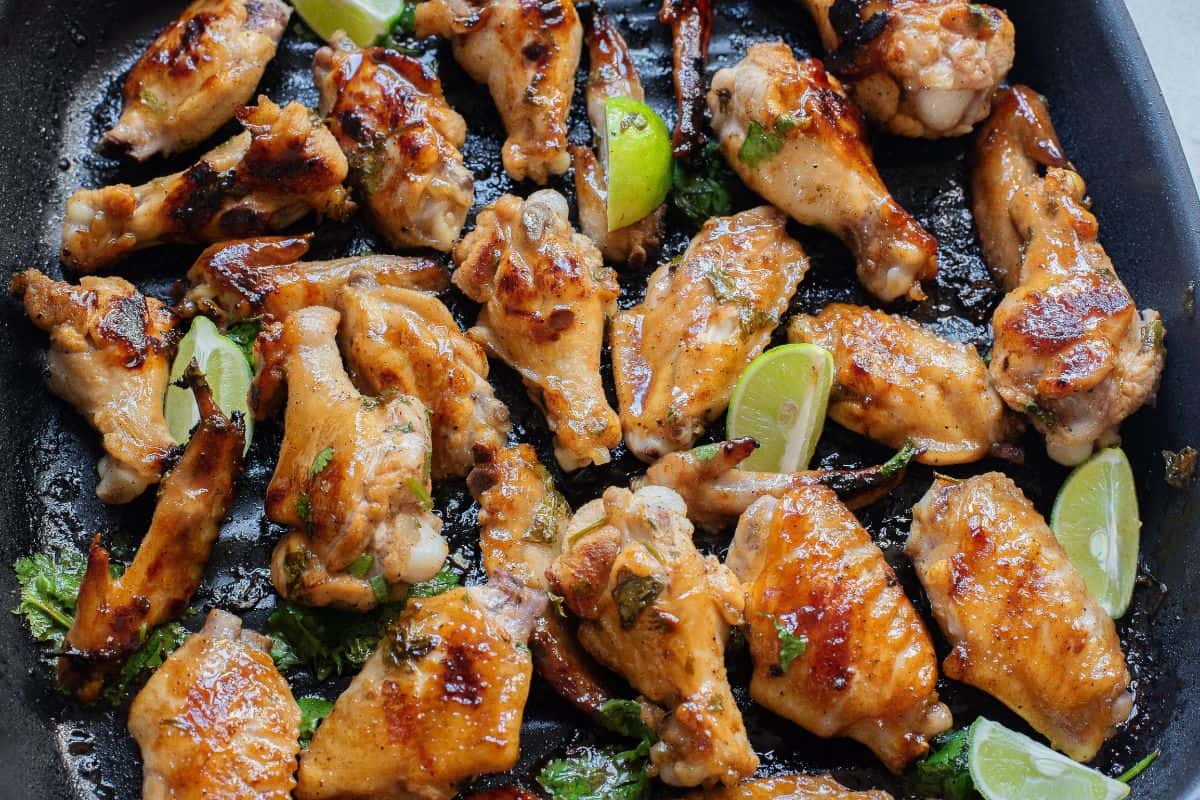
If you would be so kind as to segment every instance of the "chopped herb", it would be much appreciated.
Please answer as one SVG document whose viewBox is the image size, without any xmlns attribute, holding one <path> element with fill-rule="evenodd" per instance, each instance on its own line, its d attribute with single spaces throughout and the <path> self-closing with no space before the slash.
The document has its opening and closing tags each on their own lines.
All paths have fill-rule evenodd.
<svg viewBox="0 0 1200 800">
<path fill-rule="evenodd" d="M 708 444 L 693 448 L 690 452 L 691 457 L 698 461 L 708 461 L 714 458 L 720 451 L 722 443 L 718 442 Z"/>
<path fill-rule="evenodd" d="M 310 469 L 310 476 L 314 477 L 323 471 L 329 464 L 335 452 L 334 448 L 328 447 L 318 453 L 314 459 Z"/>
<path fill-rule="evenodd" d="M 759 308 L 750 304 L 743 304 L 739 310 L 739 316 L 740 328 L 743 336 L 749 336 L 761 330 L 768 328 L 773 328 L 779 324 L 779 318 L 771 312 Z"/>
<path fill-rule="evenodd" d="M 806 652 L 808 640 L 804 635 L 798 636 L 789 631 L 780 619 L 773 615 L 765 614 L 774 626 L 779 644 L 779 657 L 778 664 L 771 670 L 780 675 L 786 673 L 793 661 Z"/>
<path fill-rule="evenodd" d="M 569 505 L 564 496 L 555 489 L 551 488 L 546 495 L 540 500 L 535 508 L 532 523 L 523 537 L 526 541 L 544 544 L 554 543 L 558 538 L 560 526 L 570 513 Z"/>
<path fill-rule="evenodd" d="M 430 511 L 434 506 L 433 499 L 430 494 L 421 483 L 414 478 L 410 477 L 405 479 L 405 484 L 418 500 L 421 506 L 424 511 Z"/>
<path fill-rule="evenodd" d="M 655 741 L 656 737 L 654 733 L 642 719 L 642 707 L 640 703 L 634 700 L 620 699 L 610 699 L 601 704 L 597 712 L 597 720 L 606 728 L 614 732 L 634 739 Z"/>
<path fill-rule="evenodd" d="M 537 781 L 553 800 L 649 800 L 651 787 L 646 756 L 648 745 L 644 742 L 636 749 L 621 752 L 612 747 L 604 748 L 585 747 L 574 756 L 549 762 L 537 776 Z"/>
<path fill-rule="evenodd" d="M 438 644 L 437 638 L 429 635 L 410 636 L 408 629 L 402 625 L 398 624 L 389 627 L 387 652 L 393 664 L 397 666 L 408 665 L 412 661 L 418 660 L 431 652 Z"/>
<path fill-rule="evenodd" d="M 412 433 L 414 430 L 414 426 L 410 421 L 402 424 L 399 423 L 391 425 L 386 430 L 390 432 L 407 433 Z"/>
<path fill-rule="evenodd" d="M 369 579 L 370 588 L 376 601 L 380 603 L 386 602 L 389 598 L 391 593 L 391 588 L 383 574 L 378 574 Z"/>
<path fill-rule="evenodd" d="M 671 202 L 675 208 L 695 223 L 699 224 L 712 217 L 728 214 L 732 208 L 732 192 L 738 179 L 723 158 L 718 142 L 709 141 L 700 152 L 695 155 L 690 167 L 677 160 L 673 161 Z"/>
<path fill-rule="evenodd" d="M 1041 406 L 1035 402 L 1028 403 L 1024 410 L 1026 414 L 1032 417 L 1038 422 L 1047 430 L 1052 430 L 1057 427 L 1058 421 L 1054 412 Z"/>
<path fill-rule="evenodd" d="M 602 516 L 601 518 L 575 532 L 570 538 L 568 544 L 572 545 L 585 536 L 603 527 L 608 524 L 609 520 L 607 516 Z"/>
<path fill-rule="evenodd" d="M 333 711 L 334 703 L 321 697 L 309 695 L 296 700 L 301 712 L 299 739 L 302 747 L 307 747 L 320 723 Z"/>
<path fill-rule="evenodd" d="M 712 287 L 714 295 L 720 303 L 729 303 L 738 302 L 741 296 L 738 285 L 718 266 L 714 266 L 705 272 L 703 277 L 709 282 Z"/>
<path fill-rule="evenodd" d="M 970 22 L 973 27 L 980 30 L 996 30 L 999 26 L 999 21 L 990 9 L 982 5 L 974 4 L 969 4 L 968 9 Z"/>
<path fill-rule="evenodd" d="M 747 166 L 754 167 L 765 161 L 769 160 L 781 151 L 783 144 L 781 132 L 769 130 L 757 121 L 751 121 L 743 142 L 738 152 L 738 159 Z M 791 127 L 796 127 L 793 121 Z"/>
<path fill-rule="evenodd" d="M 380 36 L 375 44 L 388 47 L 395 47 L 399 42 L 415 33 L 415 14 L 416 0 L 402 0 L 399 10 L 388 32 Z"/>
<path fill-rule="evenodd" d="M 312 522 L 311 501 L 307 494 L 302 494 L 295 500 L 295 511 L 297 516 L 305 525 L 310 527 Z"/>
<path fill-rule="evenodd" d="M 132 689 L 142 685 L 165 659 L 186 640 L 191 633 L 177 622 L 169 622 L 144 635 L 143 641 L 136 651 L 126 660 L 118 676 L 106 688 L 103 695 L 106 700 L 115 705 L 121 703 Z"/>
<path fill-rule="evenodd" d="M 937 797 L 946 800 L 973 800 L 978 797 L 970 775 L 968 761 L 969 729 L 965 728 L 935 737 L 930 753 L 916 763 L 907 780 L 910 794 L 922 797 Z"/>
<path fill-rule="evenodd" d="M 905 469 L 914 457 L 919 454 L 920 450 L 912 439 L 908 439 L 900 450 L 878 468 L 878 473 L 885 478 L 893 477 Z"/>
<path fill-rule="evenodd" d="M 20 589 L 19 603 L 12 613 L 25 616 L 35 641 L 49 642 L 58 648 L 74 621 L 77 597 L 87 565 L 86 557 L 74 548 L 62 547 L 55 551 L 19 558 L 14 566 Z"/>
<path fill-rule="evenodd" d="M 1198 451 L 1190 445 L 1176 452 L 1167 450 L 1162 451 L 1165 469 L 1165 481 L 1174 488 L 1182 489 L 1187 488 L 1195 483 L 1197 473 Z"/>
<path fill-rule="evenodd" d="M 374 559 L 372 555 L 364 553 L 357 557 L 350 565 L 346 567 L 346 573 L 354 577 L 359 578 L 364 577 L 374 564 Z"/>
<path fill-rule="evenodd" d="M 1156 750 L 1150 753 L 1134 765 L 1117 777 L 1116 780 L 1128 784 L 1148 768 L 1160 755 L 1160 751 Z"/>
<path fill-rule="evenodd" d="M 617 605 L 622 627 L 628 629 L 633 627 L 641 614 L 661 593 L 665 585 L 654 576 L 640 576 L 626 571 L 618 579 L 617 585 L 612 589 L 612 596 Z"/>
<path fill-rule="evenodd" d="M 253 369 L 253 349 L 256 338 L 263 329 L 262 317 L 257 316 L 239 321 L 228 327 L 224 332 L 224 336 L 232 341 L 241 350 L 247 361 Z"/>
<path fill-rule="evenodd" d="M 382 634 L 383 626 L 377 614 L 364 615 L 327 608 L 304 607 L 284 600 L 268 618 L 267 629 L 273 641 L 271 654 L 278 668 L 284 669 L 301 664 L 310 670 L 319 682 L 332 675 L 340 675 L 357 669 L 371 656 Z"/>
<path fill-rule="evenodd" d="M 155 114 L 164 114 L 167 110 L 167 105 L 155 94 L 144 88 L 139 91 L 138 97 L 139 101 Z"/>
<path fill-rule="evenodd" d="M 451 568 L 448 564 L 444 564 L 438 573 L 427 581 L 412 584 L 409 588 L 406 598 L 426 598 L 438 595 L 455 588 L 461 585 L 461 576 Z"/>
<path fill-rule="evenodd" d="M 1143 328 L 1141 334 L 1141 351 L 1161 353 L 1164 349 L 1164 327 L 1160 319 L 1155 319 L 1151 324 Z"/>
<path fill-rule="evenodd" d="M 681 413 L 673 404 L 668 406 L 666 416 L 668 423 L 673 423 L 679 420 L 681 416 Z"/>
</svg>

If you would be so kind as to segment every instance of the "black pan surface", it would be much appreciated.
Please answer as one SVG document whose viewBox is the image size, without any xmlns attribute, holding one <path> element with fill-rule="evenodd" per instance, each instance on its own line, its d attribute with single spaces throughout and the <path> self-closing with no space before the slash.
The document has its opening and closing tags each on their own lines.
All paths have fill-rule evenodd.
<svg viewBox="0 0 1200 800">
<path fill-rule="evenodd" d="M 1119 624 L 1137 688 L 1137 713 L 1096 762 L 1113 775 L 1157 747 L 1163 756 L 1135 785 L 1135 797 L 1200 797 L 1200 694 L 1196 690 L 1200 643 L 1200 515 L 1195 492 L 1172 489 L 1164 483 L 1160 450 L 1200 442 L 1200 355 L 1184 296 L 1200 272 L 1200 205 L 1153 76 L 1121 0 L 1011 0 L 1002 3 L 1018 28 L 1018 58 L 1013 77 L 1045 93 L 1068 153 L 1089 183 L 1104 243 L 1138 303 L 1163 312 L 1169 356 L 1157 408 L 1145 409 L 1124 425 L 1125 445 L 1138 478 L 1143 520 L 1142 573 L 1132 610 Z M 0 268 L 4 279 L 28 265 L 61 275 L 57 257 L 63 202 L 74 188 L 123 181 L 135 183 L 187 165 L 195 155 L 124 168 L 95 154 L 94 145 L 119 114 L 120 81 L 148 41 L 184 4 L 147 0 L 105 0 L 84 4 L 59 0 L 0 0 Z M 105 507 L 94 496 L 97 437 L 43 382 L 45 340 L 10 299 L 0 304 L 0 600 L 15 607 L 14 558 L 53 543 L 83 544 L 96 532 L 130 556 L 153 508 L 150 494 L 128 507 Z M 138 798 L 141 763 L 125 730 L 125 709 L 80 708 L 53 689 L 46 653 L 35 648 L 17 616 L 0 613 L 0 798 Z M 880 136 L 875 142 L 877 162 L 896 197 L 941 240 L 940 275 L 929 300 L 899 309 L 935 324 L 944 335 L 988 348 L 990 313 L 1000 296 L 979 256 L 966 198 L 966 140 L 926 144 Z M 277 424 L 260 427 L 238 495 L 187 623 L 195 629 L 209 608 L 225 607 L 261 629 L 275 601 L 265 565 L 281 530 L 264 519 L 261 501 L 281 436 Z M 904 791 L 861 746 L 845 741 L 823 741 L 753 706 L 745 695 L 748 656 L 734 650 L 729 667 L 765 774 L 795 769 L 831 771 L 847 785 Z M 514 186 L 498 164 L 502 128 L 485 92 L 465 78 L 445 47 L 429 41 L 419 48 L 439 66 L 449 100 L 469 121 L 466 161 L 475 174 L 477 208 L 508 191 L 526 195 L 531 186 Z M 780 0 L 720 2 L 710 68 L 733 63 L 754 40 L 783 37 L 799 51 L 820 55 L 814 29 L 802 9 Z M 474 788 L 517 784 L 535 790 L 534 776 L 546 760 L 597 740 L 593 725 L 536 682 L 523 733 L 521 762 L 510 775 L 481 779 Z M 668 31 L 656 22 L 657 0 L 608 0 L 606 7 L 633 47 L 651 102 L 670 123 L 673 113 Z M 909 508 L 930 484 L 931 470 L 916 467 L 900 490 L 860 515 L 924 614 L 929 609 L 901 550 L 911 520 Z M 844 248 L 821 233 L 796 228 L 814 263 L 792 310 L 814 310 L 833 300 L 865 301 Z M 260 89 L 277 101 L 317 102 L 308 70 L 317 42 L 294 22 Z M 197 248 L 163 247 L 140 253 L 118 268 L 144 290 L 166 299 L 197 253 Z M 480 580 L 473 504 L 461 481 L 438 486 L 437 501 L 470 583 Z M 1046 512 L 1065 474 L 1030 437 L 1024 467 L 989 462 L 956 473 L 1004 469 Z M 513 410 L 516 439 L 536 444 L 545 464 L 554 465 L 547 430 L 510 370 L 493 363 L 497 393 Z M 622 450 L 612 464 L 557 478 L 576 507 L 641 470 Z M 820 465 L 874 464 L 887 453 L 830 423 L 817 453 Z M 383 248 L 362 224 L 320 224 L 312 259 Z M 982 714 L 1025 730 L 1013 715 L 974 691 L 944 680 L 939 688 L 961 725 Z M 302 671 L 289 676 L 298 695 L 316 690 L 334 698 L 347 680 L 318 684 Z M 623 274 L 623 307 L 640 300 L 647 272 Z M 676 218 L 666 257 L 680 251 L 693 230 Z M 474 320 L 473 305 L 453 292 L 445 298 L 463 324 Z M 572 140 L 589 139 L 582 100 L 577 94 Z M 728 533 L 703 540 L 704 548 L 723 554 Z M 572 196 L 568 180 L 556 185 Z"/>
</svg>

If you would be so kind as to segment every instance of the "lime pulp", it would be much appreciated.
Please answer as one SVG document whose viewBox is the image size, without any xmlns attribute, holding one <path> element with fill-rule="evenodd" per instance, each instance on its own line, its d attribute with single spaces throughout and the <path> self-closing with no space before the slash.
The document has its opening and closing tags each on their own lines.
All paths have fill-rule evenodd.
<svg viewBox="0 0 1200 800">
<path fill-rule="evenodd" d="M 665 201 L 671 185 L 671 140 L 666 125 L 655 111 L 643 103 L 625 97 L 609 97 L 605 105 L 606 130 L 602 135 L 602 160 L 607 178 L 607 203 L 608 225 L 610 231 L 626 227 L 649 215 Z"/>
<path fill-rule="evenodd" d="M 192 390 L 174 384 L 182 377 L 189 363 L 194 359 L 205 376 L 216 403 L 227 416 L 240 411 L 246 426 L 246 449 L 248 450 L 253 430 L 253 420 L 248 408 L 248 396 L 252 377 L 250 367 L 242 351 L 234 342 L 220 334 L 214 324 L 206 317 L 193 318 L 189 331 L 180 342 L 170 375 L 171 383 L 167 389 L 164 406 L 164 415 L 169 431 L 177 442 L 186 444 L 192 430 L 201 417 Z"/>
<path fill-rule="evenodd" d="M 382 37 L 388 34 L 396 20 L 401 16 L 409 0 L 291 0 L 293 6 L 305 23 L 325 41 L 329 41 L 337 30 L 342 30 L 360 47 L 372 46 Z"/>
<path fill-rule="evenodd" d="M 988 800 L 1119 800 L 1129 795 L 1130 787 L 1076 762 L 1028 737 L 987 719 L 979 718 L 972 724 L 969 734 L 968 760 L 971 777 L 977 791 Z"/>
</svg>

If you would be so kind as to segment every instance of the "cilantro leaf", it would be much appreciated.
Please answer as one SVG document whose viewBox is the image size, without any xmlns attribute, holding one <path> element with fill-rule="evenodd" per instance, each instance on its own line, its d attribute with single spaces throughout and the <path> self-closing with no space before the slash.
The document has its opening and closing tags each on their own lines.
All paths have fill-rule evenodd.
<svg viewBox="0 0 1200 800">
<path fill-rule="evenodd" d="M 172 621 L 161 626 L 148 633 L 139 647 L 125 662 L 120 673 L 106 688 L 103 697 L 115 705 L 123 701 L 130 691 L 144 683 L 150 676 L 189 636 L 190 632 L 179 623 Z"/>
<path fill-rule="evenodd" d="M 648 744 L 644 742 L 637 749 L 619 752 L 614 748 L 583 748 L 576 756 L 550 761 L 537 776 L 537 781 L 553 800 L 647 800 L 650 796 L 650 781 L 647 769 Z"/>
<path fill-rule="evenodd" d="M 455 588 L 461 585 L 461 577 L 448 563 L 443 565 L 440 571 L 433 577 L 428 580 L 411 585 L 408 591 L 407 598 L 426 598 L 438 595 Z"/>
<path fill-rule="evenodd" d="M 756 167 L 761 163 L 771 159 L 781 151 L 783 143 L 780 134 L 765 127 L 757 121 L 751 121 L 748 127 L 746 135 L 738 152 L 738 159 L 743 163 L 751 167 Z"/>
<path fill-rule="evenodd" d="M 63 547 L 50 552 L 19 558 L 14 566 L 20 588 L 20 600 L 13 614 L 24 615 L 34 638 L 40 642 L 49 642 L 58 647 L 74 621 L 77 597 L 87 564 L 86 557 L 74 548 Z"/>
<path fill-rule="evenodd" d="M 964 728 L 934 738 L 930 753 L 915 764 L 907 779 L 910 791 L 915 795 L 925 797 L 939 797 L 945 800 L 976 800 L 979 796 L 975 791 L 969 770 L 968 760 L 969 728 Z"/>
<path fill-rule="evenodd" d="M 602 703 L 597 713 L 597 720 L 605 727 L 614 732 L 632 738 L 653 742 L 656 738 L 655 734 L 642 719 L 641 713 L 642 709 L 641 704 L 634 700 L 620 699 L 611 699 Z"/>
<path fill-rule="evenodd" d="M 320 723 L 328 716 L 334 707 L 334 703 L 319 696 L 311 695 L 296 699 L 301 712 L 299 740 L 302 746 L 306 748 Z"/>
<path fill-rule="evenodd" d="M 310 476 L 314 477 L 323 471 L 329 464 L 335 452 L 334 448 L 327 447 L 319 452 L 314 459 L 310 468 Z"/>
<path fill-rule="evenodd" d="M 736 176 L 726 163 L 717 142 L 709 141 L 701 151 L 696 154 L 690 167 L 677 160 L 673 162 L 671 201 L 674 207 L 695 223 L 702 223 L 711 217 L 728 214 L 732 208 L 732 192 L 738 181 Z"/>
<path fill-rule="evenodd" d="M 802 635 L 798 636 L 794 634 L 776 617 L 772 615 L 766 615 L 771 621 L 775 629 L 780 647 L 779 661 L 777 667 L 779 674 L 786 673 L 793 661 L 798 657 L 804 654 L 807 648 L 807 638 Z"/>
<path fill-rule="evenodd" d="M 227 328 L 223 335 L 237 345 L 253 370 L 253 348 L 255 340 L 263 328 L 262 317 L 252 317 L 237 322 Z"/>
</svg>

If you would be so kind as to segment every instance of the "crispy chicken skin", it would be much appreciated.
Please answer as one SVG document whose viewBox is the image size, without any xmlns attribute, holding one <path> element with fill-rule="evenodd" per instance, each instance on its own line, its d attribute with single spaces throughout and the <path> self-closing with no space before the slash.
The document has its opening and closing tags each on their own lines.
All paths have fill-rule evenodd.
<svg viewBox="0 0 1200 800">
<path fill-rule="evenodd" d="M 977 687 L 999 699 L 1050 740 L 1051 744 L 1076 760 L 1088 762 L 1134 709 L 1129 674 L 1113 622 L 1089 592 L 1048 526 L 1019 488 L 1006 476 L 993 472 L 960 481 L 940 476 L 915 508 L 907 550 L 931 603 L 933 613 L 953 648 L 943 664 L 945 675 Z"/>
<path fill-rule="evenodd" d="M 541 190 L 524 200 L 506 194 L 478 215 L 476 227 L 455 249 L 456 270 L 451 279 L 469 298 L 483 305 L 476 323 L 466 334 L 521 374 L 531 398 L 543 410 L 554 436 L 555 456 L 566 471 L 611 461 L 610 450 L 621 442 L 620 420 L 607 402 L 599 371 L 606 322 L 615 312 L 619 288 L 612 270 L 605 268 L 600 254 L 590 240 L 570 227 L 567 200 L 555 191 Z"/>
<path fill-rule="evenodd" d="M 176 445 L 162 414 L 176 332 L 176 316 L 159 300 L 139 294 L 133 285 L 118 277 L 84 277 L 78 285 L 53 280 L 36 269 L 17 274 L 10 285 L 13 293 L 22 300 L 30 321 L 50 334 L 51 346 L 47 357 L 50 389 L 74 406 L 101 435 L 105 454 L 98 463 L 100 481 L 95 491 L 105 503 L 127 503 L 160 479 L 166 459 Z"/>
<path fill-rule="evenodd" d="M 884 303 L 903 297 L 922 300 L 921 282 L 935 278 L 937 241 L 890 195 L 874 165 L 863 120 L 839 84 L 816 59 L 797 60 L 789 47 L 781 41 L 751 45 L 744 60 L 715 74 L 707 102 L 726 160 L 751 189 L 802 224 L 819 227 L 839 237 L 853 253 L 860 282 Z"/>
<path fill-rule="evenodd" d="M 731 572 L 712 556 L 702 557 L 692 542 L 692 525 L 686 520 L 684 502 L 673 490 L 647 486 L 634 492 L 614 487 L 578 511 L 567 530 L 568 549 L 550 568 L 551 587 L 581 621 L 578 633 L 582 644 L 599 662 L 622 674 L 643 697 L 643 718 L 655 725 L 658 741 L 650 751 L 652 769 L 667 785 L 688 787 L 720 783 L 731 785 L 752 774 L 759 765 L 726 677 L 724 652 L 731 625 L 742 623 L 743 591 Z"/>
<path fill-rule="evenodd" d="M 848 789 L 827 775 L 785 775 L 781 776 L 751 780 L 732 787 L 721 787 L 695 792 L 685 796 L 685 800 L 892 800 L 891 795 L 881 791 L 856 792 Z"/>
<path fill-rule="evenodd" d="M 353 380 L 362 392 L 376 397 L 396 392 L 417 398 L 430 412 L 432 429 L 432 478 L 464 477 L 474 465 L 473 449 L 477 444 L 502 447 L 511 428 L 507 406 L 496 398 L 487 378 L 489 369 L 483 347 L 463 334 L 447 307 L 432 293 L 396 286 L 381 286 L 370 273 L 355 273 L 339 293 L 336 306 L 342 315 L 338 338 Z"/>
<path fill-rule="evenodd" d="M 924 626 L 871 536 L 827 487 L 811 486 L 796 488 L 780 498 L 766 497 L 754 503 L 741 518 L 726 563 L 746 586 L 747 637 L 755 666 L 749 692 L 757 702 L 822 737 L 846 736 L 866 744 L 893 773 L 899 774 L 911 761 L 929 752 L 929 739 L 952 726 L 950 710 L 938 700 L 936 653 Z M 778 626 L 807 642 L 805 651 L 784 668 Z"/>
<path fill-rule="evenodd" d="M 813 343 L 833 353 L 834 385 L 827 413 L 834 421 L 855 432 L 898 449 L 911 439 L 922 451 L 916 459 L 925 464 L 942 465 L 969 463 L 985 458 L 996 445 L 1004 445 L 1014 434 L 1002 400 L 991 385 L 986 365 L 973 346 L 944 340 L 930 329 L 904 317 L 886 314 L 866 307 L 835 303 L 825 307 L 815 316 L 797 315 L 788 324 L 789 341 Z"/>
<path fill-rule="evenodd" d="M 225 611 L 212 610 L 202 631 L 191 636 L 156 670 L 130 706 L 128 729 L 141 748 L 144 765 L 142 800 L 290 800 L 299 749 L 300 712 L 289 687 L 270 657 L 271 641 L 268 637 L 243 628 L 241 620 Z"/>
<path fill-rule="evenodd" d="M 211 243 L 284 229 L 311 211 L 339 218 L 354 209 L 342 184 L 348 173 L 347 163 L 333 136 L 306 106 L 293 102 L 282 108 L 261 95 L 257 106 L 239 108 L 236 115 L 246 130 L 202 156 L 196 164 L 181 172 L 158 178 L 136 187 L 125 184 L 76 191 L 67 201 L 62 238 L 64 263 L 82 272 L 95 272 L 110 266 L 135 250 L 165 243 Z"/>
<path fill-rule="evenodd" d="M 704 142 L 704 107 L 703 102 L 708 52 L 713 20 L 713 0 L 664 0 L 659 15 L 660 22 L 671 27 L 673 47 L 673 74 L 677 105 L 677 120 L 672 140 L 674 156 L 685 161 L 691 158 Z"/>
<path fill-rule="evenodd" d="M 786 233 L 786 217 L 773 207 L 763 206 L 731 216 L 710 219 L 692 241 L 680 262 L 661 265 L 650 277 L 644 302 L 617 315 L 612 326 L 613 367 L 625 440 L 630 451 L 643 461 L 652 461 L 668 453 L 690 447 L 712 421 L 724 411 L 738 377 L 767 344 L 809 266 L 804 250 Z"/>
<path fill-rule="evenodd" d="M 994 113 L 982 129 L 974 152 L 973 197 L 975 217 L 986 260 L 1009 290 L 992 317 L 995 343 L 989 372 L 998 392 L 1011 409 L 1027 414 L 1046 440 L 1049 457 L 1067 466 L 1082 462 L 1097 448 L 1117 443 L 1120 422 L 1155 397 L 1163 366 L 1162 324 L 1157 311 L 1138 309 L 1097 238 L 1098 222 L 1088 209 L 1085 183 L 1065 159 L 1042 99 L 1026 87 L 1018 86 L 1000 93 Z"/>
<path fill-rule="evenodd" d="M 545 597 L 502 575 L 485 585 L 456 589 L 431 598 L 412 601 L 384 636 L 377 650 L 345 691 L 301 758 L 296 800 L 368 799 L 407 800 L 451 800 L 460 784 L 478 775 L 505 771 L 515 765 L 519 751 L 519 733 L 532 673 L 530 653 L 524 645 L 546 602 Z"/>
<path fill-rule="evenodd" d="M 384 47 L 360 49 L 343 33 L 337 32 L 329 45 L 316 51 L 312 74 L 321 96 L 320 111 L 349 161 L 351 182 L 359 192 L 366 215 L 393 248 L 429 247 L 449 253 L 458 239 L 473 200 L 473 176 L 464 165 L 460 149 L 466 141 L 466 122 L 446 102 L 438 76 L 415 59 Z"/>
<path fill-rule="evenodd" d="M 831 64 L 847 83 L 856 102 L 873 122 L 900 136 L 932 138 L 959 136 L 970 132 L 973 126 L 988 115 L 992 96 L 1011 68 L 1015 53 L 1015 28 L 1004 12 L 992 6 L 955 0 L 803 0 L 817 24 Z"/>
<path fill-rule="evenodd" d="M 141 644 L 147 631 L 183 613 L 199 585 L 222 521 L 232 501 L 235 482 L 241 471 L 245 429 L 241 418 L 228 419 L 212 399 L 209 388 L 194 366 L 185 375 L 196 397 L 201 417 L 178 463 L 164 478 L 149 528 L 132 563 L 119 578 L 111 575 L 109 553 L 101 546 L 99 534 L 91 541 L 87 568 L 79 591 L 75 621 L 67 634 L 58 667 L 60 679 L 85 702 L 96 698 L 107 675 L 121 667 L 126 657 Z"/>
<path fill-rule="evenodd" d="M 418 399 L 404 395 L 377 399 L 360 395 L 345 372 L 337 346 L 338 312 L 322 306 L 294 311 L 283 324 L 282 336 L 269 346 L 281 349 L 288 394 L 283 440 L 276 468 L 267 490 L 266 511 L 270 519 L 293 529 L 277 544 L 272 561 L 272 581 L 282 597 L 313 605 L 329 605 L 365 611 L 381 602 L 370 580 L 380 575 L 390 589 L 392 599 L 402 598 L 409 584 L 431 578 L 442 566 L 449 548 L 440 534 L 442 522 L 431 510 L 429 464 L 431 443 L 426 410 Z M 368 566 L 355 569 L 356 574 L 346 571 L 357 562 Z"/>
<path fill-rule="evenodd" d="M 127 76 L 124 86 L 124 107 L 119 121 L 99 142 L 103 153 L 144 161 L 156 154 L 168 155 L 188 149 L 204 141 L 233 116 L 237 108 L 249 101 L 275 51 L 291 14 L 291 8 L 280 0 L 196 0 L 152 42 Z"/>
<path fill-rule="evenodd" d="M 582 26 L 572 0 L 430 0 L 416 5 L 415 26 L 417 36 L 437 35 L 449 40 L 456 60 L 473 79 L 487 85 L 508 134 L 502 153 L 503 167 L 514 180 L 530 180 L 541 185 L 570 167 L 567 145 L 568 121 L 577 69 L 582 49 Z"/>
</svg>

